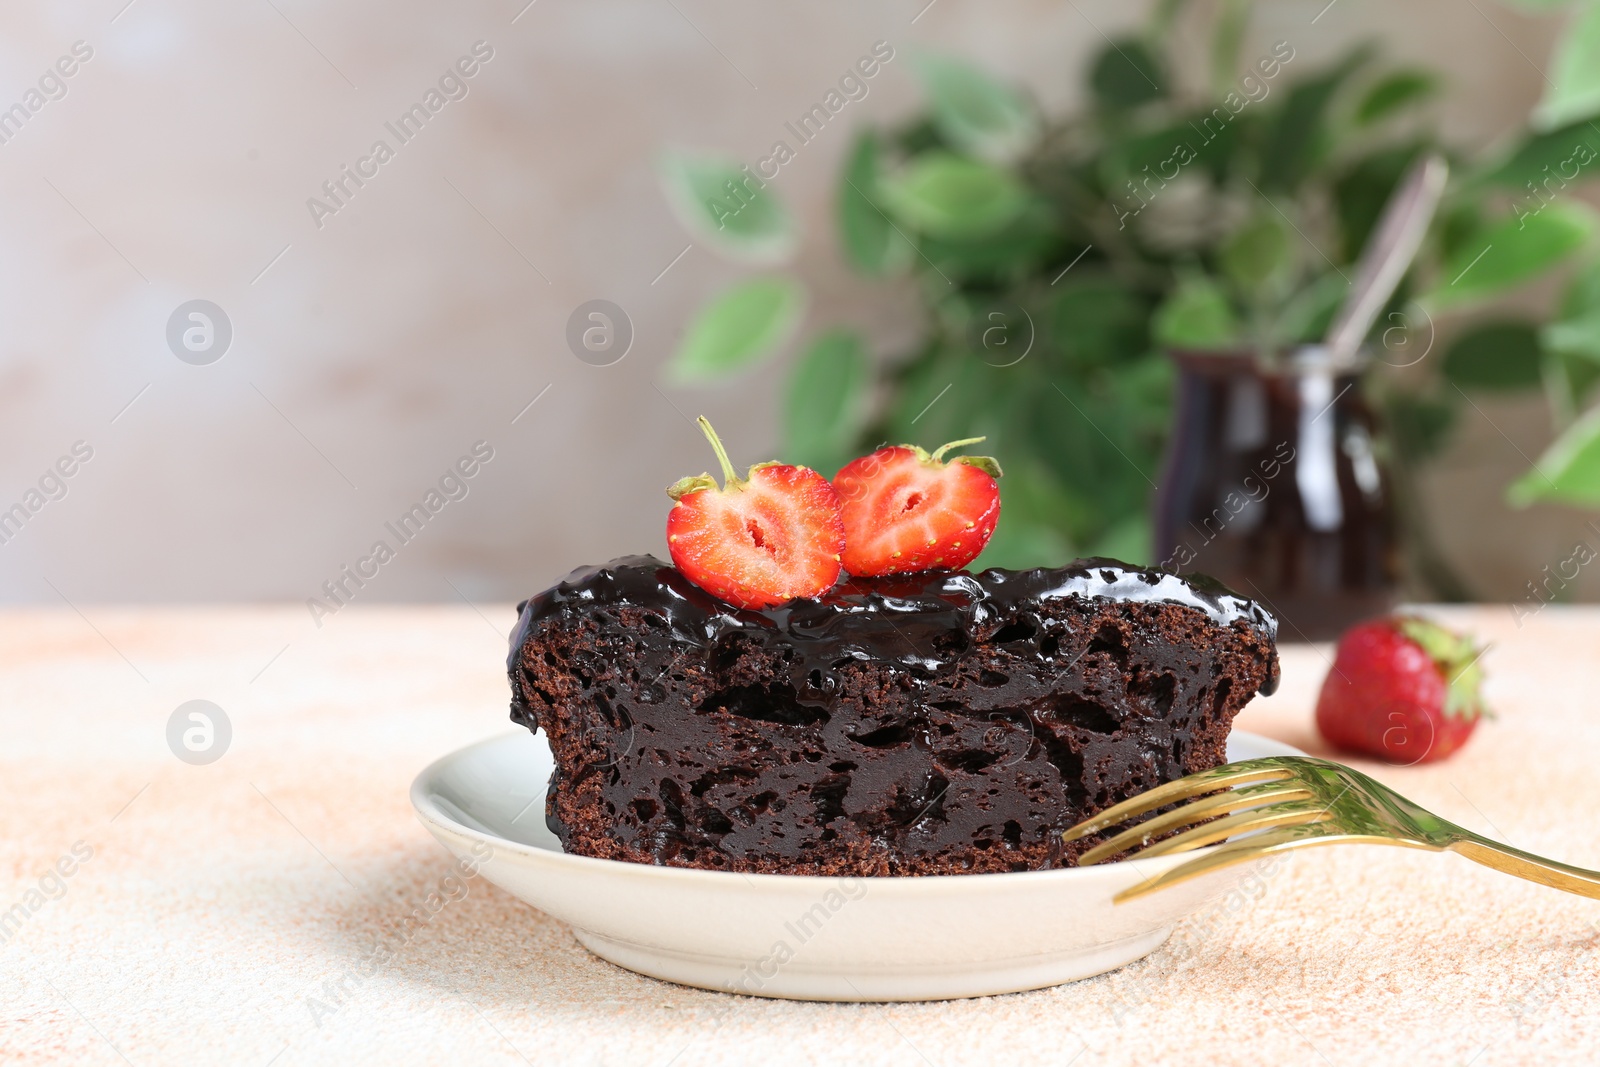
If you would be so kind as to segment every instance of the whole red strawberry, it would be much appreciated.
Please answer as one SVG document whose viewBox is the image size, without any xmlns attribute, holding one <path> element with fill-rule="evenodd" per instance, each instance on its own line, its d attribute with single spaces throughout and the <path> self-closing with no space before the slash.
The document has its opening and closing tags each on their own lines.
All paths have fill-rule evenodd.
<svg viewBox="0 0 1600 1067">
<path fill-rule="evenodd" d="M 949 443 L 931 453 L 912 445 L 886 447 L 851 462 L 836 475 L 833 483 L 841 498 L 846 542 L 843 565 L 852 576 L 876 576 L 938 568 L 960 569 L 979 555 L 994 531 L 1001 510 L 996 478 L 1002 474 L 997 461 L 987 457 L 958 456 L 946 463 L 943 456 L 953 449 L 981 442 L 983 437 Z"/>
<path fill-rule="evenodd" d="M 1469 739 L 1479 719 L 1488 715 L 1481 696 L 1482 671 L 1479 663 L 1483 652 L 1471 639 L 1427 620 L 1410 616 L 1393 616 L 1358 624 L 1341 637 L 1334 663 L 1323 684 L 1316 711 L 1318 729 L 1333 746 L 1406 765 L 1442 760 L 1460 748 Z"/>
<path fill-rule="evenodd" d="M 808 468 L 771 462 L 751 466 L 745 479 L 737 476 L 711 424 L 703 416 L 697 421 L 717 454 L 726 484 L 722 489 L 708 473 L 683 479 L 667 490 L 676 503 L 669 514 L 667 525 L 669 551 L 676 567 L 700 588 L 740 608 L 768 607 L 799 597 L 815 597 L 830 588 L 839 578 L 845 538 L 837 492 L 823 476 Z"/>
</svg>

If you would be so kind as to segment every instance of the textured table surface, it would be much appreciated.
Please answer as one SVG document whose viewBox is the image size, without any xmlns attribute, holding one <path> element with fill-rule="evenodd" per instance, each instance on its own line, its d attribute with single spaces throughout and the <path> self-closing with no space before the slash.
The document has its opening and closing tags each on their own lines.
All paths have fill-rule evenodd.
<svg viewBox="0 0 1600 1067">
<path fill-rule="evenodd" d="M 74 609 L 0 612 L 0 913 L 14 916 L 0 947 L 0 1062 L 289 1065 L 344 1062 L 514 1064 L 885 1063 L 1278 1064 L 1595 1062 L 1600 1043 L 1600 904 L 1497 875 L 1456 857 L 1387 849 L 1335 848 L 1299 854 L 1259 885 L 1185 924 L 1155 955 L 1111 975 L 1046 991 L 969 1001 L 905 1005 L 835 1005 L 736 998 L 648 980 L 590 957 L 561 925 L 477 879 L 372 975 L 327 991 L 389 925 L 424 902 L 450 871 L 447 857 L 412 816 L 406 787 L 427 761 L 508 726 L 501 664 L 510 607 L 347 608 L 315 629 L 300 608 Z M 1489 695 L 1500 716 L 1444 766 L 1379 770 L 1379 776 L 1445 817 L 1531 850 L 1600 868 L 1600 610 L 1549 608 L 1519 625 L 1503 606 L 1447 612 L 1489 640 Z M 1240 724 L 1316 752 L 1311 703 L 1326 667 L 1326 649 L 1287 648 L 1281 693 L 1250 705 Z M 208 766 L 177 760 L 165 739 L 173 710 L 193 698 L 214 701 L 233 726 L 228 751 Z"/>
</svg>

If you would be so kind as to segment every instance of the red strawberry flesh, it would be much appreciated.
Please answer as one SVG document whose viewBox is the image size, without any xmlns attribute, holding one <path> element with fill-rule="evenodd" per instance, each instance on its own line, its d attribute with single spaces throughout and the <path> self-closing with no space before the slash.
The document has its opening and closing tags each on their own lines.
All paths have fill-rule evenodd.
<svg viewBox="0 0 1600 1067">
<path fill-rule="evenodd" d="M 837 493 L 823 476 L 808 468 L 769 462 L 751 467 L 745 479 L 737 476 L 708 420 L 698 422 L 719 457 L 726 485 L 720 489 L 709 473 L 684 479 L 667 490 L 676 502 L 667 521 L 669 552 L 679 570 L 706 591 L 740 608 L 769 607 L 799 597 L 816 597 L 836 583 L 845 539 Z"/>
<path fill-rule="evenodd" d="M 958 457 L 947 462 L 943 455 L 950 450 L 984 440 L 980 438 L 948 443 L 932 454 L 911 445 L 886 447 L 846 465 L 833 480 L 842 502 L 846 546 L 843 557 L 844 569 L 857 576 L 876 576 L 941 568 L 959 569 L 978 557 L 993 533 L 999 517 L 998 464 L 985 457 Z"/>
</svg>

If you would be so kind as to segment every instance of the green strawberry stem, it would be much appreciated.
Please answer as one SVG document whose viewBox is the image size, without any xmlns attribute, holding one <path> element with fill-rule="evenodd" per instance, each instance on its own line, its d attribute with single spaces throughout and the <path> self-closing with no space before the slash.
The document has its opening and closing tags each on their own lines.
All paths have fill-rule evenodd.
<svg viewBox="0 0 1600 1067">
<path fill-rule="evenodd" d="M 774 460 L 753 465 L 744 479 L 737 475 L 723 445 L 708 419 L 700 415 L 697 423 L 715 451 L 723 472 L 726 491 L 741 492 L 747 484 L 749 476 L 758 470 L 783 465 Z M 667 488 L 668 495 L 675 501 L 680 501 L 686 496 L 701 491 L 719 489 L 715 480 L 708 472 L 698 475 L 685 477 Z"/>
<path fill-rule="evenodd" d="M 981 443 L 987 439 L 981 436 L 976 438 L 964 439 L 950 442 L 940 447 L 931 454 L 930 459 L 934 462 L 941 462 L 945 454 L 954 449 Z"/>
<path fill-rule="evenodd" d="M 702 415 L 697 418 L 697 423 L 713 448 L 722 468 L 726 488 L 734 490 L 742 489 L 745 483 L 737 474 L 718 435 L 707 418 Z"/>
<path fill-rule="evenodd" d="M 954 449 L 985 442 L 986 437 L 977 437 L 949 442 L 931 453 L 917 445 L 908 444 L 901 446 L 913 452 L 919 460 L 926 464 L 937 466 L 943 463 L 945 454 Z M 984 471 L 994 478 L 999 478 L 1003 474 L 998 461 L 991 457 L 975 456 L 957 456 L 949 462 L 972 466 Z"/>
</svg>

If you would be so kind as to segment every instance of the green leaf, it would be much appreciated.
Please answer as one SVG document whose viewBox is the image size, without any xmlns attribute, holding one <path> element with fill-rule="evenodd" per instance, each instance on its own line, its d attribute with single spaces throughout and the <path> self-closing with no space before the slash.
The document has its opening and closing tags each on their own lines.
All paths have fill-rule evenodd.
<svg viewBox="0 0 1600 1067">
<path fill-rule="evenodd" d="M 811 467 L 829 477 L 851 458 L 865 415 L 865 402 L 871 374 L 861 338 L 849 329 L 835 329 L 818 337 L 804 352 L 790 373 L 783 401 L 785 460 Z"/>
<path fill-rule="evenodd" d="M 1456 419 L 1457 404 L 1451 400 L 1406 392 L 1395 392 L 1387 398 L 1386 409 L 1388 434 L 1399 456 L 1408 463 L 1413 464 L 1435 457 L 1443 450 Z"/>
<path fill-rule="evenodd" d="M 1003 388 L 1005 381 L 1019 379 L 1015 368 L 995 369 L 986 364 L 979 356 L 963 348 L 933 343 L 928 344 L 926 353 L 901 373 L 882 426 L 874 428 L 881 438 L 892 442 L 923 441 L 935 446 L 946 441 L 988 435 L 997 454 L 1008 457 L 1012 455 L 994 440 L 1010 417 L 1008 409 L 1011 399 Z"/>
<path fill-rule="evenodd" d="M 1229 238 L 1220 253 L 1220 265 L 1227 276 L 1245 291 L 1255 289 L 1286 267 L 1289 261 L 1289 239 L 1287 230 L 1276 215 L 1262 214 L 1243 226 Z"/>
<path fill-rule="evenodd" d="M 889 144 L 899 155 L 914 156 L 935 150 L 945 150 L 950 148 L 931 115 L 923 115 L 902 126 L 885 133 Z"/>
<path fill-rule="evenodd" d="M 1465 243 L 1444 267 L 1439 284 L 1425 301 L 1436 307 L 1447 307 L 1502 294 L 1548 271 L 1582 248 L 1588 241 L 1594 229 L 1594 215 L 1588 208 L 1570 204 L 1552 204 L 1537 215 L 1504 219 Z"/>
<path fill-rule="evenodd" d="M 1157 0 L 1150 14 L 1147 29 L 1150 39 L 1164 44 L 1168 43 L 1178 18 L 1188 4 L 1188 0 Z"/>
<path fill-rule="evenodd" d="M 974 237 L 942 238 L 929 236 L 919 244 L 923 255 L 945 276 L 937 278 L 937 288 L 948 290 L 947 280 L 999 285 L 1011 283 L 1026 277 L 1058 248 L 1057 218 L 1047 205 L 1031 199 L 1024 211 L 1014 220 L 996 232 Z"/>
<path fill-rule="evenodd" d="M 1186 143 L 1198 153 L 1200 164 L 1216 186 L 1222 189 L 1238 185 L 1246 161 L 1253 167 L 1267 124 L 1268 117 L 1263 111 L 1247 109 L 1232 117 L 1227 106 L 1215 105 L 1208 110 L 1192 113 L 1185 124 L 1195 136 Z"/>
<path fill-rule="evenodd" d="M 1438 236 L 1438 257 L 1444 261 L 1454 260 L 1471 243 L 1474 255 L 1482 246 L 1473 243 L 1487 226 L 1486 217 L 1483 205 L 1473 199 L 1465 199 L 1451 205 L 1448 201 L 1440 206 L 1435 226 Z"/>
<path fill-rule="evenodd" d="M 1047 561 L 1068 562 L 1076 555 L 1071 527 L 1079 510 L 1071 494 L 1064 489 L 1037 455 L 1035 442 L 1029 437 L 1013 439 L 1016 447 L 1008 448 L 1006 453 L 1019 457 L 1008 463 L 1004 482 L 1001 516 L 993 538 L 974 565 L 974 569 L 995 566 L 1019 569 L 1052 565 Z"/>
<path fill-rule="evenodd" d="M 1562 374 L 1565 391 L 1575 406 L 1581 406 L 1587 402 L 1596 385 L 1600 383 L 1600 360 L 1591 357 L 1566 353 L 1555 353 L 1552 371 Z"/>
<path fill-rule="evenodd" d="M 1356 108 L 1354 118 L 1358 125 L 1373 125 L 1403 108 L 1419 102 L 1433 95 L 1439 87 L 1439 79 L 1431 72 L 1420 70 L 1398 70 L 1380 79 L 1369 88 Z"/>
<path fill-rule="evenodd" d="M 1505 391 L 1536 388 L 1541 384 L 1542 350 L 1538 332 L 1531 323 L 1516 321 L 1500 321 L 1477 326 L 1456 339 L 1444 355 L 1442 369 L 1446 379 L 1463 388 Z"/>
<path fill-rule="evenodd" d="M 1160 455 L 1152 440 L 1136 428 L 1129 396 L 1112 384 L 1099 385 L 1062 377 L 1036 390 L 1031 419 L 1032 440 L 1030 451 L 1047 466 L 1065 492 L 1076 502 L 1066 533 L 1076 545 L 1098 542 L 1110 525 L 1127 516 L 1144 513 L 1149 502 Z"/>
<path fill-rule="evenodd" d="M 1589 3 L 1565 29 L 1556 46 L 1544 96 L 1535 110 L 1533 120 L 1537 127 L 1548 130 L 1600 113 L 1600 4 Z"/>
<path fill-rule="evenodd" d="M 1046 523 L 1031 521 L 1003 510 L 994 532 L 984 550 L 971 566 L 972 571 L 998 567 L 1020 570 L 1044 566 L 1061 566 L 1072 560 L 1075 554 L 1061 531 Z M 1012 477 L 1007 475 L 1007 492 L 1014 483 Z"/>
<path fill-rule="evenodd" d="M 678 220 L 692 235 L 728 257 L 743 262 L 765 264 L 783 262 L 792 256 L 798 243 L 793 219 L 766 184 L 750 170 L 725 160 L 670 153 L 662 158 L 657 169 L 668 202 Z"/>
<path fill-rule="evenodd" d="M 1098 540 L 1085 546 L 1084 555 L 1110 558 L 1138 565 L 1149 563 L 1152 555 L 1151 543 L 1153 538 L 1152 522 L 1146 514 L 1125 516 L 1110 526 Z"/>
<path fill-rule="evenodd" d="M 1043 323 L 1035 309 L 1016 302 L 1006 294 L 978 289 L 957 291 L 938 303 L 937 310 L 940 324 L 950 337 L 961 336 L 973 357 L 992 367 L 1003 368 L 1015 366 L 1030 356 L 1038 358 L 1040 328 Z"/>
<path fill-rule="evenodd" d="M 1600 176 L 1600 169 L 1592 166 L 1600 156 L 1600 130 L 1590 121 L 1581 121 L 1552 131 L 1531 134 L 1521 141 L 1508 153 L 1469 180 L 1468 188 L 1490 185 L 1513 190 L 1522 198 L 1523 211 L 1536 210 L 1544 200 L 1560 194 L 1574 181 Z"/>
<path fill-rule="evenodd" d="M 1137 38 L 1123 38 L 1107 44 L 1094 61 L 1090 74 L 1090 86 L 1098 102 L 1110 110 L 1129 109 L 1167 96 L 1167 78 L 1159 59 L 1152 53 L 1146 44 Z"/>
<path fill-rule="evenodd" d="M 1295 190 L 1306 177 L 1313 172 L 1326 153 L 1331 106 L 1338 92 L 1353 73 L 1368 61 L 1372 53 L 1369 47 L 1362 46 L 1355 49 L 1327 72 L 1290 87 L 1268 131 L 1262 154 L 1260 184 L 1266 192 Z"/>
<path fill-rule="evenodd" d="M 1600 381 L 1600 261 L 1589 263 L 1575 273 L 1563 296 L 1560 320 L 1549 325 L 1541 332 L 1541 341 L 1555 359 L 1550 370 L 1560 372 L 1566 395 L 1574 406 L 1581 405 Z"/>
<path fill-rule="evenodd" d="M 1115 363 L 1134 358 L 1146 351 L 1148 304 L 1136 296 L 1127 286 L 1108 277 L 1091 275 L 1076 278 L 1068 277 L 1052 287 L 1056 292 L 1049 320 L 1048 339 L 1053 349 L 1070 368 L 1082 369 Z"/>
<path fill-rule="evenodd" d="M 1550 324 L 1541 331 L 1540 338 L 1545 348 L 1562 354 L 1581 357 L 1591 361 L 1600 362 L 1600 308 L 1579 316 Z"/>
<path fill-rule="evenodd" d="M 923 54 L 914 58 L 914 66 L 932 99 L 935 122 L 946 141 L 959 150 L 989 161 L 1004 162 L 1018 158 L 1034 144 L 1041 128 L 1038 115 L 1026 97 L 976 67 L 952 58 Z"/>
<path fill-rule="evenodd" d="M 1292 295 L 1284 304 L 1273 327 L 1273 335 L 1279 343 L 1286 345 L 1317 342 L 1325 338 L 1334 316 L 1342 305 L 1349 291 L 1350 283 L 1340 275 L 1329 271 Z"/>
<path fill-rule="evenodd" d="M 909 238 L 895 228 L 879 202 L 879 184 L 881 169 L 881 148 L 876 134 L 869 130 L 859 135 L 843 170 L 838 196 L 838 218 L 843 246 L 850 262 L 866 275 L 881 276 L 899 272 L 907 266 L 915 253 Z"/>
<path fill-rule="evenodd" d="M 1107 370 L 1105 381 L 1118 398 L 1118 415 L 1127 419 L 1130 432 L 1144 437 L 1154 460 L 1163 450 L 1171 416 L 1171 405 L 1177 376 L 1175 364 L 1166 356 L 1146 350 L 1136 358 L 1125 359 Z"/>
<path fill-rule="evenodd" d="M 1600 311 L 1600 259 L 1585 265 L 1575 272 L 1563 296 L 1560 315 L 1564 318 L 1578 318 L 1592 311 Z"/>
<path fill-rule="evenodd" d="M 778 348 L 791 334 L 799 320 L 806 295 L 799 283 L 784 277 L 765 277 L 738 282 L 715 298 L 690 324 L 668 369 L 669 378 L 679 382 L 699 382 L 723 378 L 746 369 Z"/>
<path fill-rule="evenodd" d="M 1252 0 L 1222 0 L 1216 17 L 1211 46 L 1210 64 L 1213 93 L 1220 98 L 1233 87 L 1238 76 L 1239 60 L 1245 34 L 1248 30 L 1251 19 L 1253 5 Z"/>
<path fill-rule="evenodd" d="M 986 163 L 942 152 L 931 152 L 912 161 L 902 173 L 885 178 L 880 184 L 885 202 L 895 216 L 909 226 L 935 237 L 972 238 L 994 233 L 1015 219 L 1029 204 L 1028 194 L 1018 179 L 1008 171 Z"/>
<path fill-rule="evenodd" d="M 1160 344 L 1169 348 L 1202 350 L 1228 347 L 1238 341 L 1239 324 L 1224 292 L 1216 283 L 1202 276 L 1193 276 L 1182 281 L 1156 310 L 1152 325 L 1153 338 Z"/>
<path fill-rule="evenodd" d="M 1348 261 L 1354 261 L 1365 247 L 1376 224 L 1397 186 L 1423 149 L 1421 144 L 1413 143 L 1382 148 L 1353 162 L 1333 183 L 1334 203 L 1339 222 L 1342 256 Z"/>
<path fill-rule="evenodd" d="M 1165 185 L 1179 173 L 1180 161 L 1192 153 L 1203 153 L 1205 144 L 1196 128 L 1185 122 L 1178 122 L 1146 133 L 1120 136 L 1109 141 L 1094 163 L 1101 180 L 1114 196 L 1133 209 L 1142 203 L 1140 196 L 1147 198 L 1158 194 Z M 1133 183 L 1133 190 L 1124 183 Z"/>
<path fill-rule="evenodd" d="M 1241 134 L 1250 125 L 1248 112 L 1233 117 L 1224 106 L 1211 111 L 1190 112 L 1159 128 L 1135 134 L 1118 131 L 1091 164 L 1110 194 L 1130 209 L 1137 209 L 1143 201 L 1160 195 L 1168 184 L 1183 174 L 1210 174 L 1216 184 L 1224 184 L 1232 154 L 1237 149 Z"/>
<path fill-rule="evenodd" d="M 1574 423 L 1555 441 L 1530 470 L 1509 487 L 1506 498 L 1512 506 L 1521 508 L 1536 502 L 1556 502 L 1588 507 L 1600 506 L 1600 408 L 1590 411 Z"/>
</svg>

